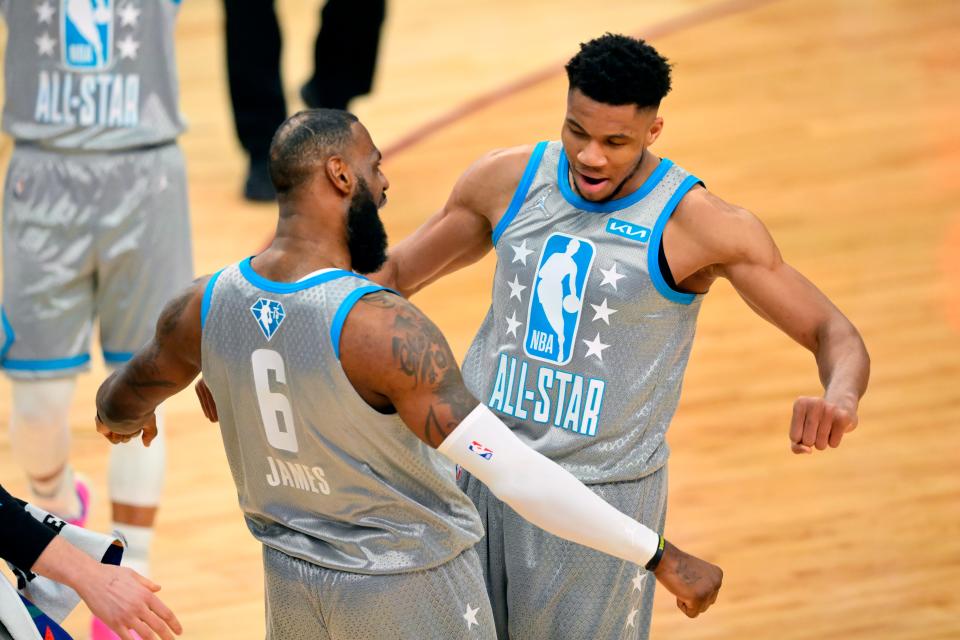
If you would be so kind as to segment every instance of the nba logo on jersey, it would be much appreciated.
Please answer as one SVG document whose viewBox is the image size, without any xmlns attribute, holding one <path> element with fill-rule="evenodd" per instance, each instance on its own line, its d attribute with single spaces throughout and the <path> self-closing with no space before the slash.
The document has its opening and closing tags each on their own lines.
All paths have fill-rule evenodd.
<svg viewBox="0 0 960 640">
<path fill-rule="evenodd" d="M 285 312 L 281 303 L 277 301 L 261 298 L 260 297 L 250 309 L 262 332 L 265 337 L 269 341 L 278 329 L 285 317 Z"/>
<path fill-rule="evenodd" d="M 557 364 L 567 364 L 571 359 L 583 304 L 583 295 L 596 252 L 593 243 L 588 240 L 554 232 L 546 241 L 535 272 L 526 332 L 523 345 L 525 353 L 532 358 Z"/>
<path fill-rule="evenodd" d="M 61 11 L 61 47 L 64 63 L 68 68 L 84 70 L 102 70 L 111 66 L 114 35 L 113 0 L 62 0 Z"/>
</svg>

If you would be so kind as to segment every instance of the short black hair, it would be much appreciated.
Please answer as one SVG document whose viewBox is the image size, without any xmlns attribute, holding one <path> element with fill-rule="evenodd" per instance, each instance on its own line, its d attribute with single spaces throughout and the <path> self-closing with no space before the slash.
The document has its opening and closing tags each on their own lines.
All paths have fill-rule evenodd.
<svg viewBox="0 0 960 640">
<path fill-rule="evenodd" d="M 656 107 L 671 89 L 670 63 L 644 40 L 617 34 L 607 33 L 602 36 L 580 45 L 580 50 L 566 65 L 570 90 L 577 89 L 592 100 L 612 105 L 636 104 L 639 108 Z"/>
<path fill-rule="evenodd" d="M 273 137 L 269 152 L 269 171 L 272 182 L 278 195 L 286 195 L 305 182 L 314 172 L 318 163 L 323 162 L 332 155 L 343 153 L 353 139 L 352 125 L 359 120 L 352 114 L 338 109 L 308 109 L 295 114 L 280 125 Z"/>
</svg>

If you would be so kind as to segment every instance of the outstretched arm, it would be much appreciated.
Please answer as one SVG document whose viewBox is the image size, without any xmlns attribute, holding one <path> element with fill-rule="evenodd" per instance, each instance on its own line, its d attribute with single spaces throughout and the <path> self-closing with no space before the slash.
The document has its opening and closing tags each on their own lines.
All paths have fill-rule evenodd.
<svg viewBox="0 0 960 640">
<path fill-rule="evenodd" d="M 691 617 L 707 609 L 716 598 L 723 574 L 718 567 L 686 554 L 662 540 L 659 535 L 615 509 L 555 463 L 523 444 L 505 424 L 468 392 L 447 342 L 434 324 L 407 301 L 390 293 L 378 292 L 363 297 L 346 320 L 340 343 L 341 363 L 354 388 L 373 407 L 384 412 L 393 407 L 412 432 L 485 483 L 495 495 L 534 524 L 556 535 L 652 569 L 657 577 L 677 598 L 678 607 Z M 659 564 L 649 563 L 663 554 Z"/>
<path fill-rule="evenodd" d="M 143 444 L 148 445 L 156 435 L 154 411 L 158 405 L 187 386 L 201 370 L 201 335 L 200 312 L 204 288 L 208 277 L 198 280 L 167 304 L 159 317 L 154 338 L 136 353 L 132 359 L 109 376 L 100 387 L 97 394 L 97 429 L 113 442 L 125 442 L 143 431 Z"/>
<path fill-rule="evenodd" d="M 533 150 L 532 145 L 491 152 L 477 161 L 459 178 L 443 208 L 431 217 L 420 227 L 390 250 L 387 264 L 370 278 L 408 297 L 439 278 L 478 261 L 492 248 L 492 231 L 507 208 Z"/>
<path fill-rule="evenodd" d="M 820 450 L 840 445 L 842 437 L 857 426 L 859 400 L 866 391 L 870 369 L 870 359 L 858 330 L 825 295 L 805 277 L 785 262 L 767 229 L 753 214 L 729 204 L 703 189 L 688 195 L 694 202 L 688 220 L 698 220 L 701 238 L 718 276 L 727 278 L 750 307 L 814 354 L 824 390 L 823 397 L 800 397 L 794 404 L 789 435 L 794 453 L 811 453 L 813 446 Z"/>
</svg>

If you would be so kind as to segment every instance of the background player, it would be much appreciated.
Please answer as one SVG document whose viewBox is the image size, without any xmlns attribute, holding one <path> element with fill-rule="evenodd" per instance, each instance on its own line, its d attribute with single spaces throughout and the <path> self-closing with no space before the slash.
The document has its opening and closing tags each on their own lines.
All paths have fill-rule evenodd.
<svg viewBox="0 0 960 640">
<path fill-rule="evenodd" d="M 388 183 L 379 169 L 380 153 L 356 118 L 342 111 L 316 110 L 295 115 L 280 128 L 271 147 L 271 174 L 279 195 L 280 217 L 274 241 L 263 253 L 199 281 L 169 304 L 158 321 L 155 339 L 103 384 L 98 394 L 98 429 L 116 443 L 143 431 L 146 442 L 157 434 L 152 414 L 157 404 L 189 384 L 202 369 L 213 395 L 232 472 L 250 531 L 264 544 L 268 637 L 428 637 L 432 638 L 495 637 L 481 570 L 473 547 L 482 534 L 476 509 L 456 487 L 452 466 L 431 450 L 432 446 L 474 473 L 521 513 L 557 534 L 651 567 L 692 617 L 714 602 L 721 577 L 720 569 L 667 546 L 656 567 L 657 534 L 608 506 L 561 468 L 521 444 L 497 418 L 466 391 L 450 349 L 436 327 L 410 304 L 348 269 L 375 271 L 385 259 L 386 237 L 378 215 Z"/>
<path fill-rule="evenodd" d="M 643 521 L 664 523 L 669 448 L 664 437 L 676 407 L 702 296 L 717 278 L 727 278 L 751 307 L 815 354 L 825 396 L 796 400 L 789 433 L 794 453 L 839 446 L 844 433 L 856 427 L 858 403 L 867 386 L 870 362 L 859 333 L 834 305 L 803 276 L 784 263 L 771 237 L 756 216 L 717 197 L 686 171 L 648 151 L 664 129 L 658 106 L 671 87 L 668 62 L 642 40 L 609 34 L 585 44 L 567 66 L 569 90 L 561 141 L 496 151 L 476 162 L 459 180 L 443 209 L 392 251 L 385 269 L 374 278 L 409 296 L 441 276 L 472 263 L 494 248 L 498 257 L 491 308 L 465 359 L 463 370 L 468 389 L 492 407 L 524 442 L 561 464 L 615 506 Z M 634 567 L 564 542 L 528 524 L 467 475 L 462 484 L 485 517 L 486 541 L 480 545 L 500 638 L 610 638 L 647 636 L 653 594 Z M 578 241 L 580 308 L 566 312 L 567 347 L 558 351 L 550 340 L 552 324 L 542 320 L 548 306 L 536 288 L 537 268 Z"/>
<path fill-rule="evenodd" d="M 70 442 L 68 415 L 77 373 L 89 369 L 89 343 L 94 317 L 99 316 L 103 355 L 109 367 L 124 363 L 148 340 L 163 302 L 190 281 L 192 270 L 185 168 L 176 140 L 185 127 L 179 111 L 173 33 L 179 2 L 118 3 L 89 0 L 14 2 L 6 0 L 0 6 L 9 27 L 5 52 L 4 130 L 15 139 L 4 191 L 3 254 L 3 341 L 0 364 L 12 380 L 13 402 L 10 430 L 11 448 L 30 481 L 29 501 L 74 522 L 84 522 L 89 502 L 88 488 L 74 479 L 68 458 Z M 111 451 L 109 480 L 114 526 L 127 540 L 124 562 L 148 575 L 148 555 L 163 478 L 165 449 L 163 437 L 148 450 L 136 442 Z M 94 620 L 95 634 L 111 635 Z"/>
</svg>

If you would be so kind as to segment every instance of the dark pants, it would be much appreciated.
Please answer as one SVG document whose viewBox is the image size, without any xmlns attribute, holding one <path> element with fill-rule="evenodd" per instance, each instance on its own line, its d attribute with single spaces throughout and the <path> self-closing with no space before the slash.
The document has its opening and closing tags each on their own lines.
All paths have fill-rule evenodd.
<svg viewBox="0 0 960 640">
<path fill-rule="evenodd" d="M 273 0 L 224 0 L 226 20 L 226 37 L 228 78 L 237 134 L 244 149 L 253 157 L 266 157 L 273 134 L 286 117 L 286 108 L 280 71 L 281 37 Z M 353 97 L 370 93 L 379 44 L 381 28 L 385 15 L 385 0 L 327 0 L 321 12 L 321 26 L 315 45 L 314 73 L 305 87 L 316 99 L 320 106 L 344 109 Z"/>
</svg>

